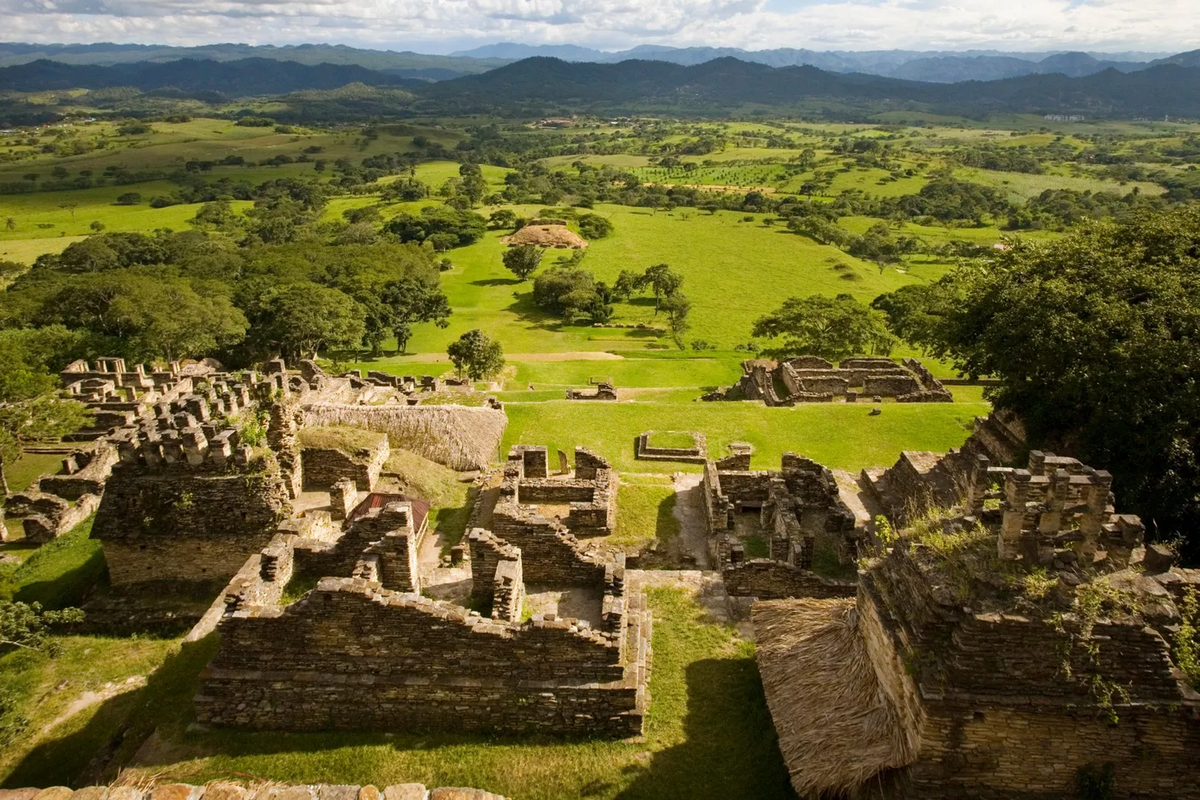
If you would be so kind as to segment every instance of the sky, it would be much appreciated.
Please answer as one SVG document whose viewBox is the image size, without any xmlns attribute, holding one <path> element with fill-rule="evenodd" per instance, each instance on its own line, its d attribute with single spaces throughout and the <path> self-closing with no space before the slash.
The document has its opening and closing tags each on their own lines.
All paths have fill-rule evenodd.
<svg viewBox="0 0 1200 800">
<path fill-rule="evenodd" d="M 1046 51 L 1056 50 L 1180 52 L 1200 48 L 1200 0 L 350 0 L 45 0 L 0 0 L 0 39 L 15 42 L 122 42 L 188 45 L 224 42 L 259 44 L 334 43 L 440 54 L 488 43 L 510 41 L 532 44 L 575 44 L 608 50 L 626 49 L 641 44 L 738 47 L 755 50 L 782 47 L 853 50 L 885 49 Z"/>
</svg>

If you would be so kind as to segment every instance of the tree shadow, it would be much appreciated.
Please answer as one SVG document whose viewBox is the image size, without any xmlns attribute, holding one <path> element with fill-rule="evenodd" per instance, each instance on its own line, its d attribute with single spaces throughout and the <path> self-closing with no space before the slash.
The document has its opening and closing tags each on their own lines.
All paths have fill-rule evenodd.
<svg viewBox="0 0 1200 800">
<path fill-rule="evenodd" d="M 146 685 L 135 691 L 120 694 L 103 701 L 85 725 L 75 732 L 60 738 L 47 738 L 27 753 L 0 785 L 4 788 L 63 785 L 78 787 L 113 780 L 120 769 L 128 764 L 140 747 L 159 725 L 190 716 L 191 702 L 199 684 L 199 674 L 216 652 L 216 634 L 196 642 L 184 643 L 174 652 L 148 677 Z"/>
<path fill-rule="evenodd" d="M 483 279 L 470 282 L 470 285 L 487 287 L 508 286 L 515 286 L 524 282 L 516 278 L 494 278 L 492 279 Z"/>
<path fill-rule="evenodd" d="M 534 327 L 555 332 L 560 332 L 566 324 L 560 319 L 550 314 L 538 307 L 534 301 L 532 292 L 515 294 L 515 299 L 505 310 L 514 314 L 522 321 Z"/>
<path fill-rule="evenodd" d="M 796 798 L 778 748 L 774 727 L 767 711 L 755 660 L 747 657 L 703 660 L 690 663 L 685 670 L 687 712 L 684 721 L 684 742 L 654 754 L 648 766 L 617 797 L 621 800 L 676 797 L 703 799 L 743 798 L 792 800 Z"/>
<path fill-rule="evenodd" d="M 37 602 L 47 609 L 59 609 L 79 605 L 95 593 L 105 588 L 107 584 L 107 566 L 101 550 L 97 548 L 82 562 L 48 580 L 36 581 L 22 585 L 13 595 L 13 601 L 29 603 Z"/>
</svg>

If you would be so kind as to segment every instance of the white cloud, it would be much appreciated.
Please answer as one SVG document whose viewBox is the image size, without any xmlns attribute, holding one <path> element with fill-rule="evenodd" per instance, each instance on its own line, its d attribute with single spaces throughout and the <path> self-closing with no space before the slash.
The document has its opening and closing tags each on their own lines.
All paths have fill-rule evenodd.
<svg viewBox="0 0 1200 800">
<path fill-rule="evenodd" d="M 3 38 L 9 41 L 58 42 L 116 41 L 188 45 L 226 41 L 257 43 L 335 42 L 441 51 L 475 43 L 510 40 L 532 43 L 569 43 L 620 50 L 642 43 L 728 46 L 756 49 L 803 46 L 815 49 L 969 49 L 1040 50 L 1057 49 L 1181 51 L 1200 47 L 1200 14 L 1195 13 L 1195 0 L 789 0 L 359 0 L 353 3 L 331 0 L 0 0 L 0 17 L 7 23 Z"/>
</svg>

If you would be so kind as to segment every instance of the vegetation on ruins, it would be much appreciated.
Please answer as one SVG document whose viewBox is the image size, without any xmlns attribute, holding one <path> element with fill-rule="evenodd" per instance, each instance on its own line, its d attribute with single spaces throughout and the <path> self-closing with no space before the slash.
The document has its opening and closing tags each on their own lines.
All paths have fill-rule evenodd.
<svg viewBox="0 0 1200 800">
<path fill-rule="evenodd" d="M 504 368 L 505 362 L 501 344 L 493 340 L 477 328 L 465 333 L 448 347 L 447 352 L 460 378 L 464 376 L 474 381 L 492 378 Z"/>
<path fill-rule="evenodd" d="M 775 311 L 756 320 L 752 331 L 754 336 L 774 341 L 761 351 L 766 356 L 780 360 L 802 355 L 816 355 L 831 361 L 837 361 L 853 355 L 888 355 L 894 346 L 895 338 L 887 329 L 884 316 L 879 312 L 862 304 L 846 293 L 833 298 L 818 296 L 789 298 Z"/>
<path fill-rule="evenodd" d="M 1127 222 L 1090 224 L 1050 244 L 1016 240 L 987 262 L 967 264 L 928 289 L 897 292 L 898 301 L 880 301 L 896 319 L 896 329 L 937 354 L 950 357 L 966 375 L 991 375 L 1002 381 L 991 397 L 996 406 L 1018 412 L 1035 441 L 1066 444 L 1084 459 L 1112 471 L 1123 496 L 1159 539 L 1181 537 L 1188 555 L 1196 554 L 1200 507 L 1194 489 L 1200 478 L 1196 442 L 1200 440 L 1200 400 L 1194 355 L 1196 331 L 1200 329 L 1200 284 L 1197 280 L 1200 210 L 1189 207 L 1162 213 L 1141 215 Z"/>
<path fill-rule="evenodd" d="M 1177 665 L 1190 685 L 1196 689 L 1200 689 L 1200 605 L 1195 588 L 1189 586 L 1184 590 L 1182 603 L 1180 605 L 1180 622 L 1172 644 L 1172 655 Z"/>
</svg>

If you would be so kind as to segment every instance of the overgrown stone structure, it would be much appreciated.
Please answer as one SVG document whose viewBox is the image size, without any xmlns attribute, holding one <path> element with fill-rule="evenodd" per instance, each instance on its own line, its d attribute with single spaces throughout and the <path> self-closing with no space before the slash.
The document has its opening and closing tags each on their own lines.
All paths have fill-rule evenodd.
<svg viewBox="0 0 1200 800">
<path fill-rule="evenodd" d="M 845 359 L 837 365 L 816 356 L 800 356 L 780 362 L 767 359 L 752 359 L 742 362 L 743 377 L 732 387 L 705 395 L 703 400 L 759 400 L 769 406 L 786 406 L 812 402 L 845 402 L 868 401 L 886 398 L 901 402 L 952 402 L 952 395 L 917 358 L 904 358 L 899 364 L 890 358 L 864 357 Z"/>
<path fill-rule="evenodd" d="M 338 524 L 327 511 L 312 512 L 281 528 L 262 552 L 251 557 L 228 587 L 219 626 L 221 648 L 204 674 L 195 702 L 198 719 L 206 724 L 280 730 L 454 730 L 630 736 L 640 734 L 648 698 L 650 619 L 643 595 L 625 590 L 623 554 L 598 547 L 583 547 L 568 528 L 593 534 L 610 529 L 615 519 L 616 476 L 605 461 L 578 447 L 574 474 L 550 476 L 546 448 L 514 447 L 499 498 L 491 514 L 492 531 L 479 527 L 469 533 L 470 598 L 477 610 L 422 594 L 434 577 L 420 555 L 428 546 L 427 505 L 404 499 L 368 509 L 363 503 Z M 567 589 L 585 598 L 586 614 L 571 618 L 550 610 L 525 615 L 526 597 L 535 584 L 539 594 Z M 285 603 L 285 589 L 294 581 L 317 584 L 297 601 Z M 561 504 L 569 509 L 562 522 L 537 511 Z M 338 492 L 350 491 L 350 478 L 343 478 Z"/>
<path fill-rule="evenodd" d="M 973 432 L 962 447 L 945 454 L 923 451 L 904 451 L 894 465 L 886 470 L 868 469 L 861 473 L 860 484 L 875 503 L 894 524 L 900 525 L 930 509 L 956 505 L 974 488 L 982 487 L 983 476 L 990 467 L 1010 466 L 1025 458 L 1029 452 L 1024 426 L 1012 412 L 999 411 L 975 419 Z"/>
<path fill-rule="evenodd" d="M 566 399 L 571 400 L 584 400 L 617 401 L 618 397 L 614 384 L 608 381 L 600 381 L 593 388 L 585 389 L 569 389 L 566 393 Z"/>
<path fill-rule="evenodd" d="M 670 431 L 666 432 L 648 431 L 639 435 L 635 449 L 635 455 L 638 460 L 659 461 L 673 461 L 687 463 L 703 464 L 707 462 L 707 439 L 705 434 L 696 432 L 680 432 Z M 666 436 L 683 439 L 691 437 L 691 446 L 669 446 L 662 444 L 660 440 Z"/>
<path fill-rule="evenodd" d="M 841 491 L 833 475 L 824 466 L 794 453 L 784 453 L 780 471 L 751 470 L 749 450 L 742 450 L 721 460 L 706 462 L 702 485 L 711 561 L 720 568 L 729 595 L 752 596 L 762 599 L 799 596 L 842 597 L 854 594 L 853 583 L 821 577 L 811 570 L 818 546 L 844 560 L 857 554 L 857 542 L 863 534 L 855 517 L 841 497 Z M 765 538 L 765 553 L 756 558 L 746 552 L 748 543 Z"/>
<path fill-rule="evenodd" d="M 1173 660 L 1172 641 L 1181 617 L 1171 589 L 1183 579 L 1158 549 L 1142 547 L 1142 526 L 1136 517 L 1112 513 L 1107 475 L 1071 460 L 1034 452 L 1026 469 L 996 468 L 986 473 L 1005 488 L 968 495 L 967 505 L 923 519 L 861 573 L 857 596 L 851 600 L 789 600 L 757 604 L 753 612 L 763 684 L 794 785 L 800 795 L 819 792 L 893 798 L 1059 798 L 1077 795 L 1090 776 L 1111 775 L 1110 798 L 1200 798 L 1200 696 L 1187 685 Z M 981 508 L 993 493 L 999 508 Z"/>
</svg>

